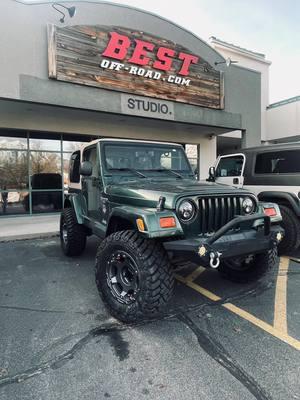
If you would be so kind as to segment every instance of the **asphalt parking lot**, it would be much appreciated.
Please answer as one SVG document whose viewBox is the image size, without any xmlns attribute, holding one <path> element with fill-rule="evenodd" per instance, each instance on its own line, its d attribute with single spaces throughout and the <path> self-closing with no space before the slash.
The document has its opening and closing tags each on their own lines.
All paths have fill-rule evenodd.
<svg viewBox="0 0 300 400">
<path fill-rule="evenodd" d="M 46 239 L 0 243 L 0 399 L 4 400 L 127 399 L 212 399 L 216 400 L 235 399 L 300 399 L 300 290 L 300 265 L 298 261 L 282 258 L 278 266 L 257 284 L 239 285 L 222 280 L 215 271 L 198 269 L 193 273 L 187 271 L 179 275 L 174 299 L 167 313 L 162 319 L 132 326 L 123 325 L 108 315 L 98 295 L 94 281 L 94 260 L 97 244 L 96 239 L 90 239 L 86 253 L 79 258 L 69 259 L 62 255 L 57 237 Z"/>
</svg>

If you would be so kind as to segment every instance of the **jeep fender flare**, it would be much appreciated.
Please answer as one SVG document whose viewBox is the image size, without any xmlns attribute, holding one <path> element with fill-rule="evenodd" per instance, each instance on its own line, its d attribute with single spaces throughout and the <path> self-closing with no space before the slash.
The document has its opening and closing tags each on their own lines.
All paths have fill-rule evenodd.
<svg viewBox="0 0 300 400">
<path fill-rule="evenodd" d="M 258 194 L 258 199 L 261 201 L 270 201 L 276 203 L 281 203 L 290 207 L 299 218 L 300 214 L 300 202 L 296 195 L 290 193 L 278 191 L 263 191 Z"/>
<path fill-rule="evenodd" d="M 113 209 L 109 217 L 107 224 L 106 232 L 106 236 L 110 235 L 110 234 L 115 232 L 116 225 L 120 225 L 116 222 L 121 219 L 121 225 L 123 225 L 127 224 L 128 226 L 136 228 L 136 215 L 127 212 L 121 208 L 119 207 L 118 207 Z"/>
<path fill-rule="evenodd" d="M 139 233 L 144 236 L 150 238 L 166 237 L 173 236 L 182 235 L 183 231 L 181 225 L 178 220 L 176 214 L 171 210 L 166 210 L 159 212 L 155 209 L 151 210 L 149 209 L 147 210 L 126 205 L 113 208 L 112 212 L 111 212 L 107 226 L 107 234 L 110 230 L 111 222 L 117 218 L 120 218 L 124 221 L 126 221 L 133 226 L 138 230 L 137 223 L 136 221 L 139 217 L 143 219 L 146 229 L 147 230 Z M 170 216 L 174 217 L 176 221 L 176 227 L 172 228 L 164 229 L 160 227 L 159 220 L 160 217 L 170 217 Z"/>
<path fill-rule="evenodd" d="M 64 208 L 70 208 L 70 207 L 74 209 L 76 217 L 78 224 L 83 224 L 84 222 L 83 217 L 88 214 L 87 213 L 87 206 L 85 197 L 80 193 L 73 193 L 67 195 L 64 202 Z"/>
</svg>

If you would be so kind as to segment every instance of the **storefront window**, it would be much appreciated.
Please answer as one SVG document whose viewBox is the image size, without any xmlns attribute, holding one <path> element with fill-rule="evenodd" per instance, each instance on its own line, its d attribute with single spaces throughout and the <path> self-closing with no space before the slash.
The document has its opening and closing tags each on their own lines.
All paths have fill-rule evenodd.
<svg viewBox="0 0 300 400">
<path fill-rule="evenodd" d="M 16 190 L 24 189 L 28 187 L 28 160 L 26 151 L 12 150 L 0 150 L 0 190 L 5 190 L 18 189 Z"/>
<path fill-rule="evenodd" d="M 0 129 L 0 216 L 36 213 L 58 212 L 62 209 L 63 203 L 63 192 L 67 190 L 70 158 L 73 151 L 79 149 L 81 145 L 93 139 L 89 136 L 71 135 L 65 135 L 43 132 L 9 131 Z"/>
<path fill-rule="evenodd" d="M 31 152 L 30 155 L 30 170 L 32 174 L 53 173 L 61 173 L 61 153 L 43 152 Z"/>
<path fill-rule="evenodd" d="M 26 203 L 26 199 L 29 195 L 29 193 L 28 192 L 6 191 L 0 191 L 0 216 L 10 215 L 17 214 L 21 214 L 28 213 L 29 211 L 29 202 L 27 207 Z"/>
<path fill-rule="evenodd" d="M 63 151 L 66 152 L 73 152 L 81 148 L 81 146 L 85 144 L 85 142 L 66 141 L 65 141 L 63 143 Z"/>
<path fill-rule="evenodd" d="M 66 152 L 73 152 L 81 148 L 81 146 L 94 139 L 96 138 L 94 136 L 94 138 L 89 136 L 81 137 L 77 135 L 63 135 L 63 151 Z"/>
<path fill-rule="evenodd" d="M 43 134 L 30 134 L 29 145 L 30 150 L 42 150 L 57 151 L 61 151 L 61 135 L 54 135 L 42 133 Z"/>
<path fill-rule="evenodd" d="M 21 137 L 1 137 L 0 135 L 0 149 L 27 149 L 27 138 Z"/>
<path fill-rule="evenodd" d="M 70 161 L 72 153 L 63 153 L 63 176 L 64 188 L 66 191 L 68 187 L 69 177 L 69 169 Z"/>
<path fill-rule="evenodd" d="M 56 212 L 60 211 L 62 208 L 62 198 L 62 191 L 52 190 L 54 191 L 33 191 L 31 195 L 32 197 L 32 211 L 33 213 Z"/>
</svg>

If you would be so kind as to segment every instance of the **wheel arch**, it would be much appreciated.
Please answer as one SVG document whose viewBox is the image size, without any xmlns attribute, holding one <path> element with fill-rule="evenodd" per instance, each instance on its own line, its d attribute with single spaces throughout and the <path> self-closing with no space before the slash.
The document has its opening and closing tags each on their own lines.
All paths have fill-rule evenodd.
<svg viewBox="0 0 300 400">
<path fill-rule="evenodd" d="M 293 194 L 285 192 L 275 191 L 264 191 L 260 193 L 259 193 L 258 197 L 259 201 L 272 202 L 279 204 L 284 205 L 290 208 L 299 218 L 300 214 L 300 203 L 298 198 Z"/>
<path fill-rule="evenodd" d="M 72 206 L 71 199 L 70 201 L 69 197 L 67 197 L 64 199 L 64 203 L 63 205 L 64 209 L 67 208 L 71 208 Z"/>
<path fill-rule="evenodd" d="M 73 208 L 75 213 L 78 224 L 82 224 L 84 223 L 83 218 L 83 216 L 87 214 L 87 208 L 86 201 L 83 195 L 82 194 L 72 193 L 73 194 L 69 194 L 65 197 L 64 204 L 64 208 Z"/>
<path fill-rule="evenodd" d="M 131 218 L 115 214 L 113 214 L 110 218 L 108 224 L 106 232 L 106 236 L 108 236 L 115 232 L 127 230 L 137 230 L 137 228 L 134 222 Z"/>
</svg>

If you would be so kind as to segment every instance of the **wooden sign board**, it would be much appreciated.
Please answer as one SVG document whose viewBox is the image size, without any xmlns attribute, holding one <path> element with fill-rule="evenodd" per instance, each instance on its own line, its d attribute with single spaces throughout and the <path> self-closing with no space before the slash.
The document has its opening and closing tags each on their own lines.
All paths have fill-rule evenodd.
<svg viewBox="0 0 300 400">
<path fill-rule="evenodd" d="M 186 48 L 167 40 L 142 32 L 114 26 L 80 26 L 60 27 L 48 25 L 48 35 L 49 77 L 53 79 L 128 93 L 196 105 L 216 109 L 224 109 L 224 101 L 223 76 L 221 72 L 216 70 L 199 55 L 193 54 Z"/>
</svg>

